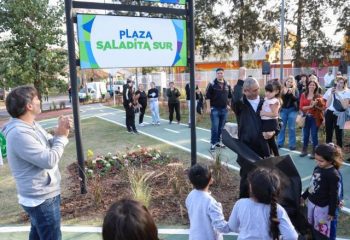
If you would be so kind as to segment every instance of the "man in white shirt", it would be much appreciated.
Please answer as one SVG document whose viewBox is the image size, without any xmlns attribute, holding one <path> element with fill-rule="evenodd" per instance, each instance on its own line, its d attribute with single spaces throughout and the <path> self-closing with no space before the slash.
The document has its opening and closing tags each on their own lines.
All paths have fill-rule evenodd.
<svg viewBox="0 0 350 240">
<path fill-rule="evenodd" d="M 333 73 L 331 69 L 329 69 L 329 71 L 325 74 L 324 79 L 324 84 L 325 88 L 331 88 L 334 82 L 334 77 Z"/>
<path fill-rule="evenodd" d="M 264 99 L 259 96 L 260 87 L 258 81 L 251 77 L 246 78 L 246 70 L 243 66 L 239 71 L 239 78 L 233 90 L 231 107 L 235 114 L 237 119 L 238 131 L 238 139 L 250 148 L 262 158 L 270 157 L 270 149 L 268 143 L 264 138 L 262 134 L 262 130 L 260 114 Z M 243 167 L 245 160 L 238 156 L 237 161 L 241 167 L 240 174 L 241 178 L 240 185 L 240 198 L 249 197 L 249 190 L 247 182 L 247 175 L 250 170 Z"/>
</svg>

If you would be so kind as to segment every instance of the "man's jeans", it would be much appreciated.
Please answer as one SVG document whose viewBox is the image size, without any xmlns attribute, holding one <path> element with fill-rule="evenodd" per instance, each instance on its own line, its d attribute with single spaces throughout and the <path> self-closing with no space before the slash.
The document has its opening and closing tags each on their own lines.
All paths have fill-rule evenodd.
<svg viewBox="0 0 350 240">
<path fill-rule="evenodd" d="M 296 127 L 295 129 L 296 123 L 297 112 L 294 106 L 290 108 L 282 108 L 281 111 L 280 115 L 282 119 L 283 125 L 278 136 L 278 146 L 283 146 L 285 141 L 285 134 L 288 123 L 288 129 L 289 143 L 288 141 L 289 148 L 293 148 L 292 149 L 296 147 Z"/>
<path fill-rule="evenodd" d="M 211 144 L 216 144 L 220 142 L 222 130 L 226 122 L 227 114 L 228 113 L 227 108 L 220 108 L 212 107 L 210 116 L 211 118 Z"/>
<path fill-rule="evenodd" d="M 60 195 L 56 196 L 56 197 L 45 200 L 43 203 L 36 207 L 28 207 L 22 206 L 24 210 L 28 213 L 31 221 L 31 228 L 29 236 L 29 240 L 61 240 L 61 236 L 60 223 L 61 219 L 60 210 L 60 204 L 61 202 Z"/>
</svg>

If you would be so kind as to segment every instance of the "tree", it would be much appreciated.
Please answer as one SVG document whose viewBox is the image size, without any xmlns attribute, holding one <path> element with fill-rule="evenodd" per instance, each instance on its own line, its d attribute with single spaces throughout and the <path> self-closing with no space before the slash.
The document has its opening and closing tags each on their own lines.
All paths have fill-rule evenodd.
<svg viewBox="0 0 350 240">
<path fill-rule="evenodd" d="M 7 39 L 2 39 L 0 44 L 5 47 L 0 51 L 1 57 L 5 57 L 0 63 L 0 77 L 2 77 L 2 82 L 6 81 L 7 86 L 11 87 L 23 84 L 33 84 L 38 90 L 40 100 L 41 94 L 46 87 L 50 87 L 54 85 L 54 81 L 61 75 L 65 75 L 64 69 L 67 64 L 67 52 L 63 49 L 64 45 L 63 36 L 64 32 L 62 28 L 63 24 L 64 9 L 63 0 L 59 0 L 56 5 L 49 5 L 49 0 L 34 0 L 30 1 L 22 0 L 2 0 L 0 3 L 0 33 L 8 33 Z"/>
<path fill-rule="evenodd" d="M 344 37 L 344 44 L 340 50 L 341 51 L 343 52 L 343 56 L 349 63 L 350 61 L 350 2 L 346 0 L 339 0 L 341 1 L 336 1 L 332 2 L 333 6 L 336 11 L 336 13 L 338 9 L 339 16 L 337 20 L 338 24 L 337 23 L 336 33 L 343 32 L 344 32 L 345 36 Z"/>
<path fill-rule="evenodd" d="M 207 0 L 198 0 L 196 7 L 196 33 L 197 43 L 200 44 L 202 57 L 214 52 L 231 53 L 234 48 L 238 47 L 239 63 L 241 67 L 243 64 L 243 54 L 251 50 L 258 46 L 263 46 L 267 49 L 279 40 L 278 24 L 279 16 L 279 9 L 278 5 L 266 7 L 268 1 L 264 0 L 228 0 L 215 1 Z M 218 8 L 223 10 L 216 13 Z"/>
<path fill-rule="evenodd" d="M 307 1 L 301 0 L 296 0 L 296 2 L 291 2 L 289 6 L 296 6 L 296 9 L 290 8 L 292 14 L 292 18 L 288 22 L 297 26 L 296 39 L 292 44 L 292 48 L 294 49 L 294 65 L 297 67 L 301 67 L 304 62 L 309 65 L 314 64 L 319 65 L 325 61 L 327 61 L 334 49 L 334 44 L 326 35 L 322 28 L 326 24 L 330 23 L 330 19 L 326 16 L 327 9 L 330 8 L 331 4 L 330 0 L 311 0 Z"/>
</svg>

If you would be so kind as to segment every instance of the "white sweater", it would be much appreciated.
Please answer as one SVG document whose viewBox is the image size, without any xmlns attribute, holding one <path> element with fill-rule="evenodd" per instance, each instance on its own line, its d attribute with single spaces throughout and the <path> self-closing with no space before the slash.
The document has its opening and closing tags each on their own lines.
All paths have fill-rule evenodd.
<svg viewBox="0 0 350 240">
<path fill-rule="evenodd" d="M 259 203 L 249 198 L 245 198 L 237 201 L 233 209 L 228 223 L 231 230 L 239 233 L 238 240 L 268 240 L 272 239 L 269 235 L 269 228 L 270 222 L 269 218 L 270 214 L 270 205 Z M 283 240 L 295 240 L 299 237 L 287 214 L 283 207 L 277 204 L 277 217 L 280 222 L 279 226 L 279 230 Z"/>
<path fill-rule="evenodd" d="M 190 229 L 189 240 L 219 240 L 223 239 L 222 233 L 228 233 L 230 230 L 228 225 L 224 218 L 221 204 L 219 203 L 207 192 L 194 189 L 189 194 L 186 199 L 186 208 L 187 208 L 190 221 Z"/>
</svg>

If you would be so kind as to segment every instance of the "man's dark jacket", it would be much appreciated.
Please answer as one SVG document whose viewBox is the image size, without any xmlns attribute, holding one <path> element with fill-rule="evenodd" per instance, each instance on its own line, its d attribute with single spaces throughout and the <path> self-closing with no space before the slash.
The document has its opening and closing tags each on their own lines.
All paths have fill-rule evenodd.
<svg viewBox="0 0 350 240">
<path fill-rule="evenodd" d="M 235 86 L 233 92 L 232 102 L 231 106 L 236 115 L 238 126 L 238 139 L 247 145 L 262 158 L 268 157 L 270 156 L 268 144 L 264 138 L 262 134 L 260 113 L 264 99 L 260 97 L 260 102 L 258 106 L 257 112 L 256 113 L 244 94 L 243 96 L 243 80 L 238 80 L 238 82 Z"/>
<path fill-rule="evenodd" d="M 233 93 L 231 106 L 236 115 L 238 126 L 238 139 L 249 147 L 262 158 L 269 157 L 270 153 L 268 142 L 264 138 L 262 134 L 260 113 L 263 103 L 263 98 L 261 98 L 256 113 L 254 110 L 244 94 L 243 96 L 243 80 L 238 80 L 238 81 L 234 88 Z M 238 156 L 237 163 L 241 166 L 240 173 L 241 178 L 240 185 L 240 198 L 244 198 L 249 197 L 249 190 L 247 182 L 247 176 L 250 170 L 251 169 L 246 169 L 246 160 Z"/>
</svg>

